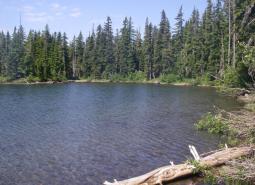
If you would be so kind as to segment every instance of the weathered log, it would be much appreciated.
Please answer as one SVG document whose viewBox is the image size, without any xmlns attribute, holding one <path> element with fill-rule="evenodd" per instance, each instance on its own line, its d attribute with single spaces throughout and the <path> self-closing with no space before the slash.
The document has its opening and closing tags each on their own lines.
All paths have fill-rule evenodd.
<svg viewBox="0 0 255 185">
<path fill-rule="evenodd" d="M 172 165 L 161 167 L 146 174 L 126 180 L 120 181 L 115 180 L 115 182 L 111 183 L 106 181 L 103 185 L 154 185 L 161 184 L 164 182 L 169 182 L 186 176 L 194 174 L 195 165 L 194 167 L 193 165 L 186 163 L 182 164 L 176 165 Z M 250 147 L 239 147 L 241 148 L 235 147 L 237 148 L 227 148 L 224 150 L 218 151 L 212 154 L 202 158 L 198 161 L 200 165 L 208 167 L 214 167 L 218 166 L 223 165 L 230 160 L 250 155 L 253 151 L 254 150 Z"/>
</svg>

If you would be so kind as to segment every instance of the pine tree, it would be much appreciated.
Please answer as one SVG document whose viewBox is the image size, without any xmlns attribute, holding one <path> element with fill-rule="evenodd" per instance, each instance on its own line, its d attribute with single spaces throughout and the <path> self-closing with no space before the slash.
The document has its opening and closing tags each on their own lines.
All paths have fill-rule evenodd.
<svg viewBox="0 0 255 185">
<path fill-rule="evenodd" d="M 83 59 L 84 46 L 85 44 L 83 40 L 83 36 L 81 32 L 80 32 L 75 42 L 76 42 L 75 45 L 76 53 L 75 51 L 76 57 L 76 76 L 79 78 L 83 75 L 81 69 L 83 67 L 81 67 Z"/>
<path fill-rule="evenodd" d="M 10 58 L 8 62 L 8 76 L 13 79 L 15 79 L 23 76 L 21 67 L 23 60 L 24 49 L 24 45 L 25 35 L 24 30 L 22 26 L 21 25 L 17 31 L 16 27 L 15 26 L 14 31 L 12 36 L 11 45 Z"/>
<path fill-rule="evenodd" d="M 175 57 L 175 61 L 183 47 L 184 43 L 183 38 L 184 21 L 183 16 L 183 12 L 182 5 L 177 16 L 175 19 L 176 21 L 174 32 L 173 39 L 174 50 L 173 52 Z"/>
<path fill-rule="evenodd" d="M 3 31 L 2 33 L 1 31 L 0 36 L 0 76 L 3 76 L 4 72 L 3 73 L 4 69 L 4 62 L 5 48 L 5 41 L 6 39 Z"/>
<path fill-rule="evenodd" d="M 121 39 L 119 34 L 119 30 L 117 28 L 116 32 L 116 36 L 114 38 L 114 49 L 115 65 L 115 71 L 118 75 L 120 72 L 120 67 L 121 61 L 120 63 L 121 57 Z"/>
<path fill-rule="evenodd" d="M 114 35 L 112 29 L 112 21 L 108 16 L 103 27 L 99 24 L 95 35 L 94 31 L 84 40 L 83 36 L 81 32 L 69 44 L 65 33 L 51 33 L 48 26 L 41 32 L 31 30 L 26 38 L 24 30 L 21 25 L 13 31 L 12 36 L 8 33 L 0 32 L 0 75 L 11 79 L 37 77 L 42 81 L 51 80 L 76 79 L 81 77 L 92 78 L 111 78 L 115 73 L 125 77 L 137 71 L 143 71 L 149 79 L 157 78 L 164 74 L 175 73 L 182 77 L 189 78 L 206 77 L 213 80 L 225 77 L 231 71 L 247 80 L 254 77 L 254 69 L 252 66 L 252 58 L 248 62 L 243 59 L 253 52 L 253 48 L 255 41 L 254 31 L 255 27 L 254 19 L 255 13 L 255 5 L 253 0 L 216 0 L 214 4 L 211 0 L 207 0 L 207 7 L 200 19 L 199 10 L 194 9 L 191 17 L 184 22 L 183 17 L 183 11 L 181 7 L 176 18 L 176 22 L 172 38 L 171 34 L 169 21 L 164 10 L 161 14 L 161 20 L 159 26 L 153 26 L 147 18 L 144 33 L 144 37 L 142 40 L 140 31 L 134 31 L 132 19 L 125 17 L 122 28 Z"/>
<path fill-rule="evenodd" d="M 44 30 L 42 34 L 43 44 L 43 52 L 41 53 L 42 61 L 41 60 L 42 64 L 42 73 L 41 80 L 46 81 L 50 75 L 49 74 L 50 69 L 49 68 L 49 60 L 51 60 L 50 55 L 50 50 L 52 39 L 50 33 L 49 27 L 50 26 L 46 25 Z"/>
<path fill-rule="evenodd" d="M 97 28 L 96 38 L 95 45 L 95 58 L 93 67 L 92 72 L 93 70 L 93 78 L 100 79 L 105 71 L 107 63 L 106 58 L 106 39 L 105 34 L 101 25 L 100 24 Z"/>
<path fill-rule="evenodd" d="M 69 53 L 70 57 L 72 72 L 71 72 L 72 74 L 72 79 L 76 79 L 78 78 L 77 71 L 77 49 L 76 42 L 76 38 L 74 35 L 72 42 L 70 44 L 70 52 L 69 50 L 70 54 Z"/>
<path fill-rule="evenodd" d="M 105 75 L 107 79 L 109 77 L 107 76 L 114 74 L 112 73 L 116 73 L 115 72 L 114 64 L 115 66 L 114 50 L 113 35 L 112 26 L 112 22 L 110 17 L 107 17 L 106 23 L 105 23 L 103 32 L 104 32 L 105 39 L 105 43 L 101 43 L 101 44 L 105 44 L 105 60 L 106 64 Z"/>
<path fill-rule="evenodd" d="M 67 79 L 71 78 L 71 69 L 69 57 L 68 50 L 68 43 L 67 39 L 68 39 L 66 34 L 65 31 L 62 38 L 62 42 L 61 44 L 62 52 L 61 50 L 62 55 L 63 71 L 63 77 L 67 78 Z"/>
<path fill-rule="evenodd" d="M 216 69 L 215 68 L 216 65 L 215 64 L 212 57 L 213 45 L 214 45 L 213 28 L 213 6 L 211 0 L 207 0 L 207 7 L 205 12 L 204 13 L 202 21 L 202 25 L 203 41 L 204 48 L 203 49 L 203 57 L 202 59 L 204 63 L 204 70 L 206 70 L 211 74 L 215 74 Z"/>
<path fill-rule="evenodd" d="M 93 30 L 91 35 L 87 38 L 85 46 L 83 62 L 83 65 L 84 77 L 90 77 L 95 76 L 95 69 L 97 68 L 95 60 L 96 55 L 95 50 L 95 35 L 94 30 Z"/>
<path fill-rule="evenodd" d="M 35 42 L 33 48 L 34 46 L 35 62 L 34 60 L 35 70 L 35 76 L 39 78 L 40 80 L 44 80 L 44 73 L 45 57 L 44 43 L 44 39 L 41 33 L 39 32 L 35 32 Z"/>
<path fill-rule="evenodd" d="M 160 22 L 158 34 L 156 40 L 154 56 L 154 71 L 155 77 L 158 77 L 162 74 L 160 73 L 165 73 L 171 71 L 173 67 L 172 53 L 170 41 L 171 37 L 170 28 L 170 24 L 168 18 L 167 19 L 164 9 L 161 14 L 161 22 Z"/>
<path fill-rule="evenodd" d="M 24 66 L 24 72 L 25 76 L 33 76 L 35 75 L 34 66 L 35 57 L 34 54 L 35 51 L 34 50 L 35 38 L 34 31 L 30 30 L 30 31 L 27 38 L 25 45 L 25 49 Z"/>
<path fill-rule="evenodd" d="M 134 40 L 134 32 L 131 18 L 129 19 L 126 17 L 123 22 L 123 28 L 121 29 L 120 52 L 120 73 L 124 75 L 128 74 L 130 72 L 134 72 L 134 66 L 135 68 L 134 59 L 134 50 L 133 46 Z"/>
<path fill-rule="evenodd" d="M 11 39 L 9 32 L 7 32 L 5 36 L 4 32 L 1 32 L 0 35 L 0 76 L 8 77 L 8 66 L 10 58 Z"/>
<path fill-rule="evenodd" d="M 150 24 L 148 19 L 147 17 L 145 26 L 144 41 L 143 46 L 144 64 L 144 71 L 147 75 L 147 77 L 150 81 L 152 79 L 154 75 L 153 74 L 153 30 L 151 22 Z"/>
<path fill-rule="evenodd" d="M 142 44 L 143 44 L 142 42 L 141 33 L 138 31 L 136 31 L 135 47 L 135 71 L 144 71 L 144 60 Z"/>
</svg>

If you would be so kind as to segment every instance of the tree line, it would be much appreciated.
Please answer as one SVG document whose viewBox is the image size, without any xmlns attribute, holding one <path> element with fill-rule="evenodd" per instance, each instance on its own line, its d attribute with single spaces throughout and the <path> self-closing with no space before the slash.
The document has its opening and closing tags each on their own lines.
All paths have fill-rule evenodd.
<svg viewBox="0 0 255 185">
<path fill-rule="evenodd" d="M 30 30 L 27 36 L 21 24 L 18 28 L 15 27 L 13 33 L 5 32 L 0 32 L 0 76 L 10 79 L 27 78 L 35 78 L 40 81 L 88 78 L 99 79 L 110 79 L 117 75 L 125 77 L 131 74 L 139 73 L 148 80 L 154 79 L 169 74 L 173 74 L 181 78 L 193 78 L 204 77 L 210 80 L 228 80 L 233 86 L 254 81 L 255 73 L 255 51 L 254 46 L 255 40 L 255 4 L 253 0 L 217 0 L 214 4 L 211 0 L 207 0 L 207 7 L 201 16 L 197 9 L 194 9 L 191 16 L 188 20 L 184 20 L 182 6 L 175 18 L 176 22 L 171 29 L 169 20 L 164 10 L 161 13 L 161 19 L 158 25 L 153 25 L 147 17 L 143 33 L 134 28 L 132 18 L 127 16 L 123 22 L 121 29 L 113 33 L 112 22 L 109 16 L 103 25 L 98 25 L 96 29 L 93 29 L 86 39 L 81 32 L 69 42 L 66 33 L 55 32 L 51 33 L 47 24 L 43 31 Z"/>
</svg>

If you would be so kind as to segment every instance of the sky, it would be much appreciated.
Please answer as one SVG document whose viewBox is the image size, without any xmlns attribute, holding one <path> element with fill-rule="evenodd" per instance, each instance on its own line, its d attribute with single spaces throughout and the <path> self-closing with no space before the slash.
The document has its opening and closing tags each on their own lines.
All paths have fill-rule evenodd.
<svg viewBox="0 0 255 185">
<path fill-rule="evenodd" d="M 146 17 L 155 25 L 159 24 L 160 18 L 160 12 L 164 9 L 170 21 L 171 26 L 173 27 L 175 23 L 175 18 L 181 6 L 183 6 L 184 18 L 186 21 L 190 16 L 194 7 L 202 13 L 206 7 L 206 0 L 0 0 L 0 30 L 13 32 L 13 27 L 19 25 L 21 16 L 21 22 L 27 33 L 30 29 L 41 30 L 48 24 L 51 32 L 57 31 L 66 32 L 69 38 L 72 37 L 82 31 L 86 37 L 92 29 L 93 25 L 103 24 L 105 21 L 107 16 L 110 16 L 112 20 L 114 30 L 121 28 L 122 22 L 125 16 L 131 16 L 135 27 L 143 32 L 145 23 Z"/>
</svg>

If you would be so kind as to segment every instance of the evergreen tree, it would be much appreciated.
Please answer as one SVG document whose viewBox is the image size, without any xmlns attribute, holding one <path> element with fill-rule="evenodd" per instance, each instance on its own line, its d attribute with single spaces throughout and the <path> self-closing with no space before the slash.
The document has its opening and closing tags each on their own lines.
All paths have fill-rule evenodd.
<svg viewBox="0 0 255 185">
<path fill-rule="evenodd" d="M 8 71 L 7 72 L 9 77 L 13 79 L 17 78 L 16 77 L 18 65 L 18 60 L 17 62 L 18 55 L 17 57 L 18 53 L 17 48 L 18 47 L 17 43 L 18 45 L 17 32 L 17 28 L 15 27 L 12 35 L 11 46 L 10 57 L 8 61 L 8 68 L 7 66 Z"/>
<path fill-rule="evenodd" d="M 34 68 L 35 54 L 35 46 L 34 48 L 35 42 L 35 36 L 34 31 L 30 30 L 30 31 L 27 38 L 25 45 L 25 50 L 24 65 L 23 67 L 25 76 L 34 76 L 35 74 Z"/>
<path fill-rule="evenodd" d="M 129 19 L 126 17 L 123 22 L 123 28 L 121 29 L 120 48 L 120 73 L 124 75 L 130 72 L 134 72 L 135 65 L 134 62 L 134 46 L 133 48 L 134 40 L 134 32 L 131 18 Z"/>
<path fill-rule="evenodd" d="M 141 34 L 138 30 L 136 33 L 135 46 L 135 71 L 144 71 L 144 65 L 143 50 Z"/>
<path fill-rule="evenodd" d="M 70 49 L 69 54 L 70 52 L 69 56 L 70 54 L 71 67 L 72 79 L 74 79 L 78 78 L 77 65 L 77 49 L 76 42 L 76 38 L 74 35 L 73 39 L 70 44 Z"/>
<path fill-rule="evenodd" d="M 105 43 L 101 43 L 101 44 L 105 44 L 105 60 L 106 64 L 105 75 L 107 77 L 112 74 L 115 73 L 115 69 L 114 67 L 115 63 L 114 52 L 113 33 L 112 28 L 112 22 L 110 17 L 107 17 L 106 23 L 105 23 L 103 32 L 104 32 L 105 39 Z"/>
<path fill-rule="evenodd" d="M 83 67 L 81 67 L 83 59 L 84 46 L 85 44 L 83 40 L 83 36 L 81 32 L 80 32 L 75 42 L 76 42 L 75 45 L 75 53 L 76 57 L 75 55 L 76 61 L 76 77 L 81 78 L 79 77 L 83 76 L 81 69 Z"/>
<path fill-rule="evenodd" d="M 176 21 L 174 32 L 173 39 L 174 50 L 173 52 L 175 57 L 175 61 L 183 47 L 184 43 L 183 42 L 183 33 L 184 25 L 183 12 L 182 5 L 177 16 L 175 19 Z"/>
<path fill-rule="evenodd" d="M 95 53 L 93 69 L 92 68 L 93 74 L 93 78 L 99 79 L 102 78 L 102 75 L 105 71 L 107 63 L 106 58 L 106 52 L 105 54 L 106 48 L 106 39 L 105 34 L 101 25 L 100 24 L 97 28 L 97 31 L 95 45 Z"/>
<path fill-rule="evenodd" d="M 170 43 L 171 36 L 170 29 L 170 24 L 168 19 L 164 10 L 163 10 L 161 14 L 161 21 L 159 27 L 158 34 L 156 40 L 154 56 L 154 71 L 155 77 L 158 77 L 162 74 L 160 73 L 165 73 L 171 71 L 173 66 L 171 46 Z"/>
<path fill-rule="evenodd" d="M 116 31 L 116 36 L 114 38 L 114 49 L 115 65 L 115 72 L 119 74 L 120 73 L 120 69 L 121 61 L 120 63 L 121 57 L 121 39 L 119 34 L 119 30 Z"/>
<path fill-rule="evenodd" d="M 96 55 L 95 52 L 95 36 L 94 29 L 92 33 L 89 37 L 88 37 L 86 41 L 84 53 L 83 64 L 84 77 L 90 77 L 94 76 L 92 75 L 93 73 L 95 77 L 95 69 L 97 68 L 95 60 Z"/>
<path fill-rule="evenodd" d="M 147 78 L 151 80 L 152 79 L 154 75 L 153 74 L 153 27 L 151 23 L 150 24 L 148 19 L 147 17 L 145 26 L 144 41 L 143 46 L 144 64 L 144 70 L 147 75 Z"/>
<path fill-rule="evenodd" d="M 0 35 L 0 76 L 8 77 L 8 69 L 10 58 L 11 41 L 11 38 L 9 32 L 7 32 L 5 36 L 4 32 L 1 32 Z"/>
<path fill-rule="evenodd" d="M 50 33 L 48 24 L 42 32 L 30 30 L 27 37 L 21 25 L 13 31 L 12 36 L 8 33 L 0 32 L 0 75 L 12 79 L 34 77 L 42 81 L 50 80 L 77 79 L 82 77 L 91 78 L 111 78 L 115 73 L 124 77 L 138 71 L 143 71 L 146 75 L 147 79 L 157 78 L 164 74 L 177 73 L 179 76 L 187 78 L 207 77 L 211 80 L 224 79 L 226 75 L 233 72 L 246 80 L 254 77 L 253 60 L 249 56 L 253 54 L 253 47 L 255 43 L 254 31 L 255 27 L 254 19 L 255 15 L 255 5 L 253 0 L 216 0 L 214 4 L 211 0 L 207 0 L 207 7 L 200 19 L 199 10 L 194 9 L 190 18 L 184 22 L 183 17 L 183 11 L 181 7 L 176 18 L 176 22 L 173 33 L 173 38 L 171 35 L 169 21 L 164 10 L 161 14 L 161 20 L 159 26 L 153 26 L 147 18 L 145 25 L 144 36 L 142 40 L 140 31 L 134 31 L 132 19 L 125 17 L 122 28 L 114 35 L 112 29 L 112 22 L 109 16 L 103 26 L 99 25 L 95 35 L 94 30 L 85 40 L 81 32 L 69 44 L 66 34 L 58 32 Z M 249 60 L 244 60 L 248 55 Z"/>
</svg>

